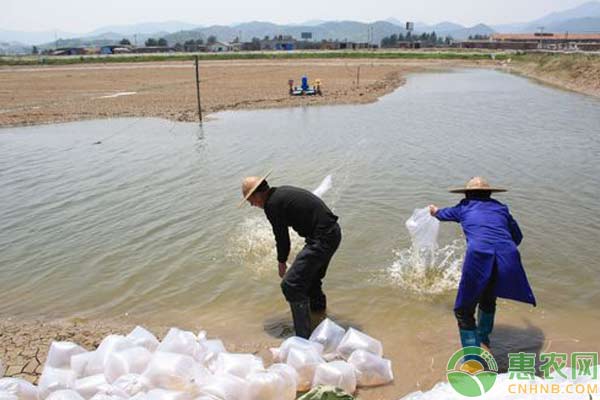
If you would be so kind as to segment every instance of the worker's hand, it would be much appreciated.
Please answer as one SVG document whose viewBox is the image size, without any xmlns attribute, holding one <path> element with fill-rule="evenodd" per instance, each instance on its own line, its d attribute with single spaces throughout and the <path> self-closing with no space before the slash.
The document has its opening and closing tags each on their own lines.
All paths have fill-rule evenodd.
<svg viewBox="0 0 600 400">
<path fill-rule="evenodd" d="M 278 266 L 279 274 L 280 278 L 283 278 L 286 272 L 287 268 L 287 264 L 284 262 L 279 262 Z"/>
<path fill-rule="evenodd" d="M 431 216 L 435 216 L 438 211 L 438 207 L 432 204 L 433 205 L 429 205 L 429 211 Z"/>
</svg>

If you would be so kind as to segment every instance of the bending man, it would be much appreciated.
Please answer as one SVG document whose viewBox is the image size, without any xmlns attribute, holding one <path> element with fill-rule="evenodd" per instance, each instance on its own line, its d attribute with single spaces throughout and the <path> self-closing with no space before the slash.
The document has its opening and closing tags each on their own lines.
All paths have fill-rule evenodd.
<svg viewBox="0 0 600 400">
<path fill-rule="evenodd" d="M 322 311 L 326 309 L 326 297 L 322 290 L 322 280 L 326 274 L 329 263 L 341 240 L 341 229 L 337 222 L 338 219 L 320 198 L 306 190 L 290 186 L 270 187 L 264 177 L 246 177 L 241 185 L 244 198 L 253 206 L 264 209 L 267 218 L 272 226 L 276 241 L 279 275 L 282 279 L 281 286 L 283 293 L 291 308 L 296 335 L 307 339 L 311 334 L 310 311 Z M 289 226 L 293 228 L 300 236 L 305 238 L 305 246 L 298 254 L 289 271 L 287 265 L 290 248 Z"/>
</svg>

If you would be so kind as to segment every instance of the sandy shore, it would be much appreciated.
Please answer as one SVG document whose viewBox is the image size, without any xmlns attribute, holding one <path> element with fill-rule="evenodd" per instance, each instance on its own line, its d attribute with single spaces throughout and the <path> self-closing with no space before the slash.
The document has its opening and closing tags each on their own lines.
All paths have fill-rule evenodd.
<svg viewBox="0 0 600 400">
<path fill-rule="evenodd" d="M 194 65 L 190 62 L 167 62 L 163 63 L 105 64 L 40 67 L 0 67 L 0 126 L 26 125 L 114 117 L 158 117 L 178 121 L 196 121 L 198 117 Z M 420 61 L 410 60 L 274 60 L 248 61 L 204 61 L 200 67 L 202 104 L 205 115 L 224 110 L 233 110 L 330 104 L 352 104 L 373 102 L 403 84 L 407 73 L 418 71 L 460 67 L 492 66 L 496 64 L 486 61 L 474 62 L 435 60 Z M 294 79 L 297 84 L 304 73 L 312 80 L 321 79 L 324 96 L 306 97 L 291 97 L 288 93 L 288 79 Z"/>
</svg>

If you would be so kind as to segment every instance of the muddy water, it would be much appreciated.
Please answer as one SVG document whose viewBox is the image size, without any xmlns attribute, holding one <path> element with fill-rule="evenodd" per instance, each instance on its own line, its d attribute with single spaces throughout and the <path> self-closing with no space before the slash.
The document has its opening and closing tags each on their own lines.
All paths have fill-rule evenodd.
<svg viewBox="0 0 600 400">
<path fill-rule="evenodd" d="M 153 119 L 122 119 L 0 130 L 0 315 L 91 318 L 121 318 L 153 324 L 200 327 L 231 341 L 269 341 L 289 328 L 288 308 L 280 293 L 272 235 L 260 209 L 238 208 L 240 179 L 246 174 L 259 174 L 273 167 L 272 185 L 291 184 L 313 189 L 330 173 L 334 185 L 323 197 L 339 216 L 345 239 L 332 263 L 325 285 L 332 317 L 363 329 L 383 341 L 386 355 L 394 360 L 396 385 L 364 392 L 367 398 L 398 396 L 442 379 L 446 361 L 458 344 L 452 306 L 464 244 L 458 225 L 442 224 L 435 271 L 414 272 L 409 236 L 403 224 L 414 208 L 433 202 L 441 206 L 454 204 L 458 198 L 444 190 L 478 173 L 511 190 L 496 197 L 509 204 L 525 235 L 521 253 L 539 304 L 537 308 L 501 300 L 493 348 L 500 358 L 509 350 L 596 351 L 600 348 L 599 332 L 600 282 L 600 162 L 600 101 L 538 85 L 522 78 L 491 71 L 468 70 L 410 76 L 407 85 L 374 104 L 222 113 L 202 127 Z M 302 245 L 296 237 L 294 251 Z"/>
</svg>

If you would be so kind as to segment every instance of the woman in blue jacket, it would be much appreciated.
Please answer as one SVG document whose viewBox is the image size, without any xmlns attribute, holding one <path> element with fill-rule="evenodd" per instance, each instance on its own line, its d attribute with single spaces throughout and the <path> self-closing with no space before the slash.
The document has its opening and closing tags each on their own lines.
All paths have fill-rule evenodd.
<svg viewBox="0 0 600 400">
<path fill-rule="evenodd" d="M 458 321 L 461 342 L 463 347 L 484 345 L 489 348 L 490 342 L 489 336 L 493 328 L 497 296 L 536 305 L 536 301 L 522 265 L 519 252 L 517 248 L 523 237 L 518 225 L 511 215 L 507 206 L 490 197 L 493 192 L 503 192 L 507 190 L 491 187 L 483 177 L 474 177 L 468 181 L 464 188 L 449 190 L 454 193 L 464 193 L 466 197 L 453 207 L 439 209 L 434 205 L 429 206 L 431 215 L 442 221 L 452 221 L 460 223 L 466 238 L 467 246 L 459 287 L 454 308 L 455 315 Z M 477 309 L 477 323 L 474 317 Z"/>
</svg>

